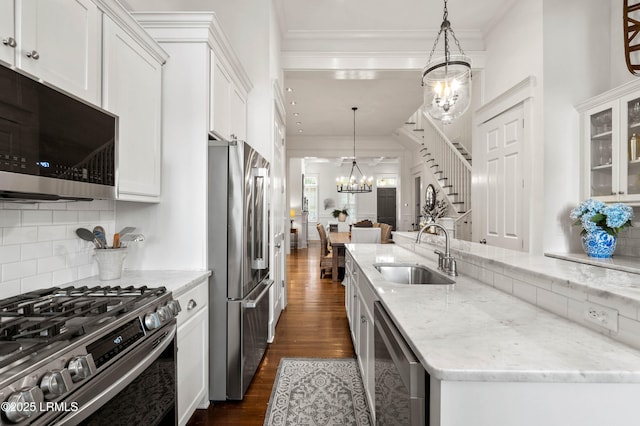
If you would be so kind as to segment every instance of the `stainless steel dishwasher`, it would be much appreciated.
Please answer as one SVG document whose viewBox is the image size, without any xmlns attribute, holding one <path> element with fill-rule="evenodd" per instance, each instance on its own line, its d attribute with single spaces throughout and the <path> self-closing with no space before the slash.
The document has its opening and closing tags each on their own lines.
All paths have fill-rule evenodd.
<svg viewBox="0 0 640 426">
<path fill-rule="evenodd" d="M 421 426 L 428 425 L 429 420 L 428 411 L 428 388 L 427 373 L 409 347 L 380 302 L 375 302 L 374 309 L 375 397 L 376 425 L 400 425 Z"/>
</svg>

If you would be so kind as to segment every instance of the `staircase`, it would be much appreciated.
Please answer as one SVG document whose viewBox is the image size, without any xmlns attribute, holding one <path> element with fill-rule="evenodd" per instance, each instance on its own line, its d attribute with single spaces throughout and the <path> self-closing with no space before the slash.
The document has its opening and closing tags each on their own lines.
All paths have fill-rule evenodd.
<svg viewBox="0 0 640 426">
<path fill-rule="evenodd" d="M 441 190 L 459 217 L 468 217 L 471 207 L 471 154 L 458 142 L 452 143 L 447 137 L 431 120 L 421 107 L 405 122 L 404 133 L 421 146 L 420 151 L 427 166 L 439 184 Z"/>
</svg>

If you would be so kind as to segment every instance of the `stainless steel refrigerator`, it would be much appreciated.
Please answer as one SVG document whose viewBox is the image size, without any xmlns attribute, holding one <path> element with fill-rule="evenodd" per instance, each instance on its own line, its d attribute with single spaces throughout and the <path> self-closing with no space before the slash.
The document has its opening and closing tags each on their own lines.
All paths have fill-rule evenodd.
<svg viewBox="0 0 640 426">
<path fill-rule="evenodd" d="M 226 141 L 211 133 L 208 150 L 208 263 L 212 274 L 209 285 L 210 337 L 209 358 L 210 366 L 209 370 L 210 378 L 209 390 L 210 400 L 241 400 L 245 393 L 267 348 L 269 312 L 269 290 L 273 283 L 269 278 L 269 204 L 268 200 L 269 184 L 269 163 L 244 141 Z"/>
</svg>

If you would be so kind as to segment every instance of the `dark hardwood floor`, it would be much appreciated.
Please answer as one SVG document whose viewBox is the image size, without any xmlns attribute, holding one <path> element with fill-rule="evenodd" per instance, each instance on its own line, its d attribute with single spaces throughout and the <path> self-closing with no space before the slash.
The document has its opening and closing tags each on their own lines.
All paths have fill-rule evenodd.
<svg viewBox="0 0 640 426">
<path fill-rule="evenodd" d="M 263 425 L 269 399 L 280 359 L 284 357 L 337 358 L 355 356 L 347 321 L 344 303 L 344 288 L 340 282 L 332 282 L 331 277 L 320 279 L 319 268 L 320 247 L 317 242 L 311 242 L 309 249 L 294 250 L 287 258 L 287 280 L 288 304 L 278 321 L 274 341 L 270 344 L 260 367 L 243 400 L 236 402 L 217 402 L 211 405 L 208 410 L 197 410 L 188 423 L 189 426 L 204 425 L 239 425 L 254 426 Z"/>
</svg>

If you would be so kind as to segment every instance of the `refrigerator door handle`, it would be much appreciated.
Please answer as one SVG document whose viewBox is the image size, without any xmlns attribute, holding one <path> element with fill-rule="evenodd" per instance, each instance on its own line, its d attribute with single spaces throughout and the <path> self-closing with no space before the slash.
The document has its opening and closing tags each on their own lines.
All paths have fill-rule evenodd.
<svg viewBox="0 0 640 426">
<path fill-rule="evenodd" d="M 251 168 L 251 204 L 254 208 L 251 209 L 251 256 L 251 265 L 252 269 L 261 270 L 268 268 L 268 213 L 267 188 L 268 168 Z M 260 200 L 255 200 L 259 192 Z M 261 183 L 260 187 L 257 183 Z"/>
<path fill-rule="evenodd" d="M 246 308 L 252 308 L 250 309 L 256 308 L 257 305 L 262 298 L 266 295 L 273 284 L 275 282 L 272 280 L 264 280 L 263 282 L 266 286 L 260 294 L 253 300 L 249 300 L 243 303 L 243 307 Z"/>
</svg>

